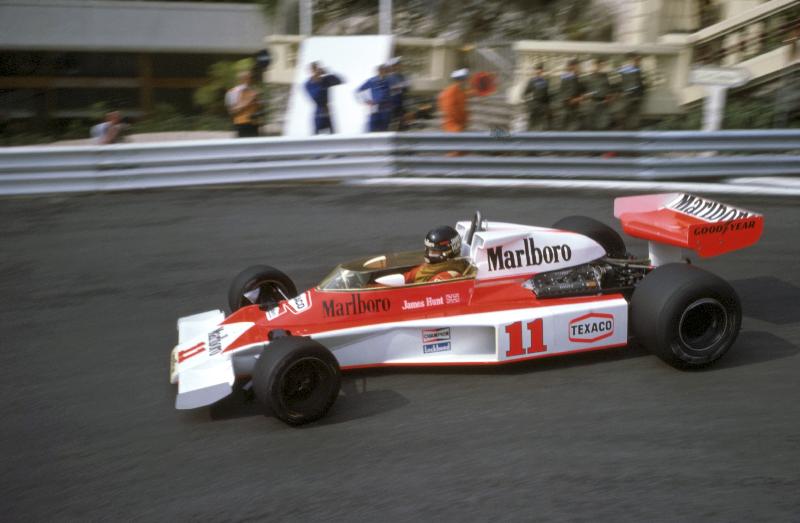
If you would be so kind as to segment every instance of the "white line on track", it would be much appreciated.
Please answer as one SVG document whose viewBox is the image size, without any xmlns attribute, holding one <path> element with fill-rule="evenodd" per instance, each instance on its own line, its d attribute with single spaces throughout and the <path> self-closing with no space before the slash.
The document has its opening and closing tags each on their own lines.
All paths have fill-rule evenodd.
<svg viewBox="0 0 800 523">
<path fill-rule="evenodd" d="M 729 183 L 666 182 L 646 181 L 577 180 L 487 178 L 434 178 L 412 177 L 389 177 L 385 178 L 350 179 L 346 183 L 353 185 L 382 186 L 446 186 L 469 187 L 508 187 L 616 191 L 681 191 L 711 194 L 775 196 L 794 197 L 800 196 L 800 184 L 795 183 L 782 186 L 774 186 L 766 184 L 746 183 L 741 184 Z"/>
</svg>

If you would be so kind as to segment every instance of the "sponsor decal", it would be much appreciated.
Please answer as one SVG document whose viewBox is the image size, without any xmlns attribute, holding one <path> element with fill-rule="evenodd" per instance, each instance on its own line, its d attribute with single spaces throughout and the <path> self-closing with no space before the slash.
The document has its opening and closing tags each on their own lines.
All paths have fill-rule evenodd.
<svg viewBox="0 0 800 523">
<path fill-rule="evenodd" d="M 451 351 L 451 346 L 450 342 L 440 342 L 436 343 L 423 345 L 423 353 L 428 354 L 442 352 Z"/>
<path fill-rule="evenodd" d="M 311 297 L 310 292 L 306 292 L 296 297 L 286 301 L 286 306 L 292 313 L 297 314 L 303 313 L 311 307 Z"/>
<path fill-rule="evenodd" d="M 756 219 L 733 222 L 728 222 L 720 224 L 699 226 L 694 229 L 693 234 L 696 236 L 711 234 L 724 234 L 730 231 L 737 231 L 751 229 L 755 228 L 756 224 Z"/>
<path fill-rule="evenodd" d="M 308 291 L 296 297 L 283 302 L 279 305 L 271 309 L 266 312 L 267 319 L 271 321 L 285 313 L 287 310 L 295 315 L 300 314 L 311 308 L 312 303 L 311 298 L 311 293 Z"/>
<path fill-rule="evenodd" d="M 340 317 L 373 313 L 388 312 L 391 308 L 391 303 L 389 299 L 385 298 L 363 298 L 358 294 L 350 294 L 350 301 L 337 301 L 333 299 L 322 302 L 324 316 L 329 317 Z"/>
<path fill-rule="evenodd" d="M 434 328 L 430 329 L 422 329 L 422 339 L 424 344 L 442 341 L 446 341 L 450 339 L 450 328 Z"/>
<path fill-rule="evenodd" d="M 213 356 L 221 352 L 222 352 L 222 341 L 227 335 L 223 333 L 223 328 L 219 327 L 210 333 L 208 337 L 208 351 L 210 356 Z"/>
<path fill-rule="evenodd" d="M 494 271 L 546 265 L 569 261 L 573 255 L 570 246 L 566 244 L 556 245 L 548 245 L 541 247 L 536 246 L 533 238 L 524 238 L 523 243 L 524 248 L 504 250 L 503 245 L 487 249 L 487 256 L 490 273 Z"/>
<path fill-rule="evenodd" d="M 268 310 L 266 313 L 267 319 L 271 321 L 278 317 L 282 315 L 285 311 L 283 307 L 280 305 Z"/>
<path fill-rule="evenodd" d="M 436 328 L 422 329 L 423 354 L 428 354 L 449 351 L 451 350 L 450 337 L 450 327 L 446 328 Z"/>
<path fill-rule="evenodd" d="M 569 341 L 585 343 L 592 343 L 609 337 L 614 334 L 614 318 L 613 314 L 603 313 L 588 313 L 570 321 L 568 327 Z"/>
<path fill-rule="evenodd" d="M 688 194 L 682 194 L 666 205 L 667 208 L 702 220 L 708 222 L 721 222 L 754 217 L 757 215 L 751 212 L 711 200 L 706 200 L 702 198 Z"/>
</svg>

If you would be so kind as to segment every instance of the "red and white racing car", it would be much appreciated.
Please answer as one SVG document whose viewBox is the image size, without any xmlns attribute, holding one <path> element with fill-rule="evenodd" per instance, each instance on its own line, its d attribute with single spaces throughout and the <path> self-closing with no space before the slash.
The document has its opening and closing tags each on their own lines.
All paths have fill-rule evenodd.
<svg viewBox="0 0 800 523">
<path fill-rule="evenodd" d="M 338 396 L 341 370 L 380 366 L 489 365 L 624 346 L 633 338 L 668 363 L 680 368 L 703 367 L 720 358 L 735 341 L 742 323 L 739 298 L 728 282 L 687 262 L 687 249 L 703 256 L 713 256 L 754 244 L 762 234 L 762 215 L 688 194 L 673 193 L 616 198 L 615 213 L 627 235 L 649 240 L 649 257 L 639 259 L 629 255 L 621 237 L 611 228 L 591 218 L 575 216 L 560 220 L 552 228 L 483 221 L 478 212 L 473 220 L 457 223 L 465 271 L 458 277 L 444 281 L 408 284 L 402 274 L 423 262 L 423 251 L 364 257 L 338 266 L 317 286 L 300 294 L 286 274 L 265 265 L 248 268 L 233 280 L 229 294 L 230 316 L 217 309 L 178 320 L 179 341 L 171 355 L 170 381 L 178 385 L 176 408 L 189 409 L 211 404 L 230 394 L 237 376 L 250 376 L 255 397 L 287 424 L 303 424 L 323 417 Z"/>
</svg>

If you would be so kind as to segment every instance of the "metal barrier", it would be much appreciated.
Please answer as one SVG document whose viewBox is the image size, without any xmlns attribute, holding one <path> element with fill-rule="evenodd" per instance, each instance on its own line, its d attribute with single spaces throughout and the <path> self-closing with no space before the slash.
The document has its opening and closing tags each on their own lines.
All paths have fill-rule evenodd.
<svg viewBox="0 0 800 523">
<path fill-rule="evenodd" d="M 772 130 L 764 131 L 677 132 L 531 133 L 492 135 L 485 133 L 385 133 L 349 137 L 322 136 L 309 139 L 263 138 L 101 146 L 51 147 L 20 147 L 0 149 L 0 191 L 1 195 L 137 189 L 217 184 L 235 184 L 278 181 L 400 176 L 515 177 L 647 180 L 716 180 L 734 176 L 783 176 L 800 174 L 800 130 Z"/>
</svg>

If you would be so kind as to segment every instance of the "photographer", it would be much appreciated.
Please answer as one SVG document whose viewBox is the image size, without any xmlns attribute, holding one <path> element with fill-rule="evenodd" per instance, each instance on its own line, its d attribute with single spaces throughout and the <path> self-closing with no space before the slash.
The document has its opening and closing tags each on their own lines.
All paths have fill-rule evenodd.
<svg viewBox="0 0 800 523">
<path fill-rule="evenodd" d="M 315 61 L 310 64 L 311 76 L 305 85 L 306 92 L 315 104 L 314 121 L 314 134 L 319 134 L 326 130 L 331 134 L 335 133 L 331 118 L 331 112 L 329 106 L 329 88 L 342 84 L 342 79 L 337 75 L 327 72 L 319 62 Z"/>
</svg>

